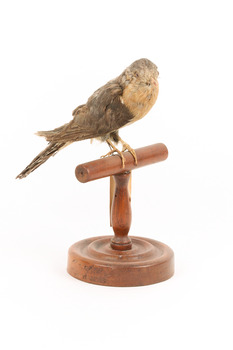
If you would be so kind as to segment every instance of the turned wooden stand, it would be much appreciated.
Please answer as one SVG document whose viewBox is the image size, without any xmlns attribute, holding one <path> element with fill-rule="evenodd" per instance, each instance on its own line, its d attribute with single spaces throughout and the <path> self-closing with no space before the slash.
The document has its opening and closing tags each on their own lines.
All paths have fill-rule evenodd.
<svg viewBox="0 0 233 350">
<path fill-rule="evenodd" d="M 109 176 L 113 176 L 115 184 L 111 204 L 111 225 L 114 232 L 114 236 L 102 236 L 85 239 L 76 243 L 70 247 L 68 255 L 68 273 L 78 279 L 87 282 L 101 285 L 112 286 L 139 286 L 152 284 L 169 279 L 174 274 L 174 255 L 172 250 L 166 245 L 160 242 L 147 238 L 128 236 L 131 223 L 131 211 L 129 187 L 129 180 L 131 175 L 131 171 L 150 164 L 165 160 L 168 155 L 168 151 L 165 145 L 160 143 L 135 150 L 139 164 L 135 165 L 132 155 L 128 152 L 124 153 L 125 157 L 125 167 L 123 170 L 120 157 L 118 155 L 109 157 L 82 164 L 76 167 L 75 173 L 78 180 L 83 183 Z"/>
</svg>

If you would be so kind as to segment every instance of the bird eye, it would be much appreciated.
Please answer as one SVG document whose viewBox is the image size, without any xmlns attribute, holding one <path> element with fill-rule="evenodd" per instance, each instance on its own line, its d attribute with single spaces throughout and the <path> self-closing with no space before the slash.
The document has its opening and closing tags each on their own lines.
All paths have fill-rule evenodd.
<svg viewBox="0 0 233 350">
<path fill-rule="evenodd" d="M 134 74 L 135 77 L 139 77 L 139 75 L 136 71 Z"/>
<path fill-rule="evenodd" d="M 151 85 L 150 82 L 147 82 L 146 85 L 149 86 Z"/>
</svg>

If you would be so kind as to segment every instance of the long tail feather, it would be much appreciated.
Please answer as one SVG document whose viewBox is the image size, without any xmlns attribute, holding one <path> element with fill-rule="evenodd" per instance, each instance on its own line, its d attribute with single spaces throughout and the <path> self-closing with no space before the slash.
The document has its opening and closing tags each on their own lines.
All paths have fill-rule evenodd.
<svg viewBox="0 0 233 350">
<path fill-rule="evenodd" d="M 55 142 L 51 142 L 48 146 L 47 148 L 46 148 L 35 157 L 32 161 L 16 178 L 22 179 L 23 178 L 27 176 L 36 169 L 42 164 L 47 161 L 50 157 L 55 155 L 59 150 L 69 144 L 69 143 L 62 142 L 64 143 Z"/>
</svg>

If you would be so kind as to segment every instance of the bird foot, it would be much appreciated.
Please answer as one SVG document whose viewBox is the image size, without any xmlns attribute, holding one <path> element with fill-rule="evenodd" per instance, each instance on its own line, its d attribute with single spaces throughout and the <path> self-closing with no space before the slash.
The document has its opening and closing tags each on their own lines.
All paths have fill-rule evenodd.
<svg viewBox="0 0 233 350">
<path fill-rule="evenodd" d="M 119 139 L 120 143 L 121 141 L 122 147 L 122 151 L 121 151 L 115 147 L 115 146 L 108 138 L 106 141 L 108 144 L 111 150 L 105 155 L 101 156 L 101 158 L 103 158 L 109 156 L 110 156 L 115 153 L 119 153 L 118 154 L 120 157 L 122 162 L 122 166 L 124 169 L 125 165 L 125 158 L 123 154 L 123 152 L 127 151 L 132 155 L 134 159 L 135 165 L 137 165 L 137 158 L 135 150 L 132 148 L 125 142 L 120 138 Z"/>
<path fill-rule="evenodd" d="M 123 154 L 123 152 L 122 152 L 115 147 L 115 146 L 111 144 L 111 149 L 112 147 L 111 151 L 110 151 L 106 154 L 100 157 L 103 158 L 110 156 L 115 153 L 117 153 L 120 157 L 122 162 L 122 166 L 124 169 L 125 165 L 125 158 Z"/>
</svg>

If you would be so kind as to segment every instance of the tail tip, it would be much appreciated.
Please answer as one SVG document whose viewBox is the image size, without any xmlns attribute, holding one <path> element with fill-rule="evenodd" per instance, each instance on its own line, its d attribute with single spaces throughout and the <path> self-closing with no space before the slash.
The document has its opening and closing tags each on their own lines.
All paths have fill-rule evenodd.
<svg viewBox="0 0 233 350">
<path fill-rule="evenodd" d="M 34 135 L 42 137 L 45 136 L 43 131 L 38 131 L 34 133 L 36 134 Z"/>
<path fill-rule="evenodd" d="M 21 174 L 17 175 L 15 179 L 22 179 L 26 177 L 24 174 L 20 173 Z"/>
</svg>

